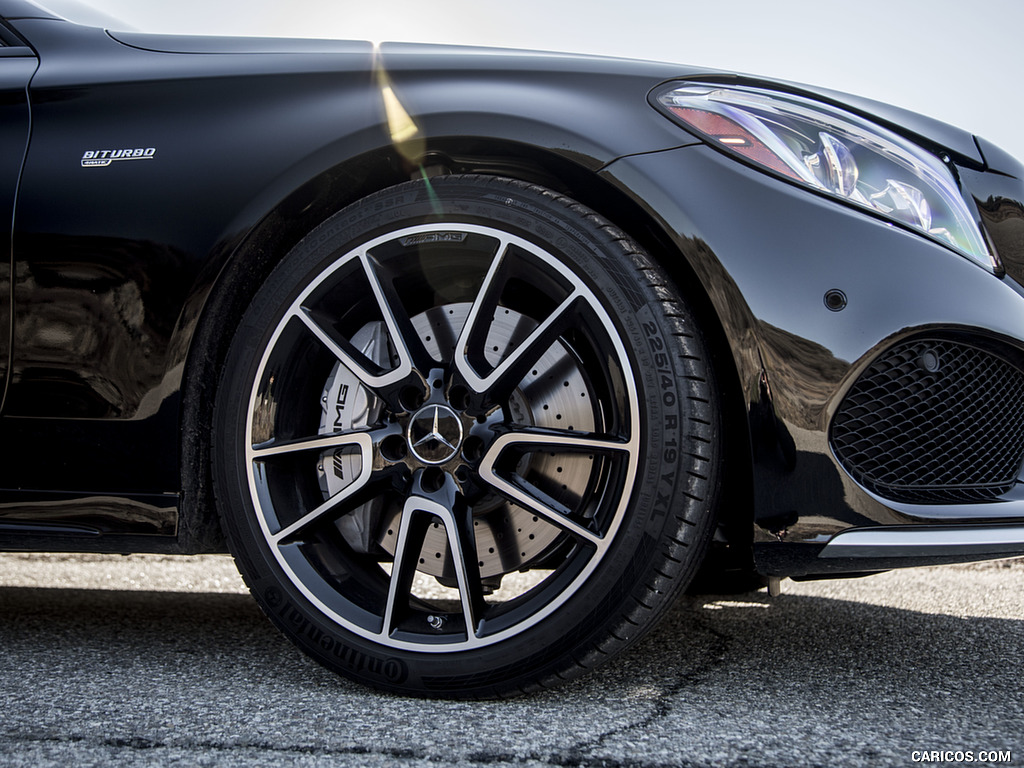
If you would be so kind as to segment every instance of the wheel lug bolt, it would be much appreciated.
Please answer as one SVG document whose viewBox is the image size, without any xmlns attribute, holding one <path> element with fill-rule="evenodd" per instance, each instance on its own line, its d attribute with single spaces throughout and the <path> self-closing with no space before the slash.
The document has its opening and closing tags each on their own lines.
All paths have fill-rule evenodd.
<svg viewBox="0 0 1024 768">
<path fill-rule="evenodd" d="M 406 457 L 406 444 L 404 439 L 398 435 L 390 435 L 381 442 L 380 449 L 381 456 L 388 461 L 395 462 L 400 461 Z"/>
<path fill-rule="evenodd" d="M 482 439 L 474 435 L 467 437 L 463 444 L 462 453 L 463 459 L 471 463 L 475 463 L 483 457 L 484 451 L 484 444 Z"/>
<path fill-rule="evenodd" d="M 420 408 L 423 404 L 425 400 L 424 392 L 419 388 L 411 386 L 407 386 L 402 389 L 399 395 L 399 401 L 404 408 L 409 411 L 414 411 Z"/>
<path fill-rule="evenodd" d="M 438 491 L 443 487 L 445 478 L 445 473 L 441 470 L 435 467 L 425 469 L 421 477 L 421 483 L 424 489 L 428 492 L 434 492 Z"/>
<path fill-rule="evenodd" d="M 467 389 L 460 385 L 456 385 L 450 388 L 448 395 L 448 400 L 451 406 L 457 410 L 465 410 L 469 404 L 469 393 Z"/>
</svg>

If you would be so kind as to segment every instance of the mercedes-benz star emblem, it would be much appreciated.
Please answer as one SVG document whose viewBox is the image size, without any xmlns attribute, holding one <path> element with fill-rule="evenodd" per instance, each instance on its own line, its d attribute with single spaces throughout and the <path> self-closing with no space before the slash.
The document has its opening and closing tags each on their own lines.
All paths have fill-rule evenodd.
<svg viewBox="0 0 1024 768">
<path fill-rule="evenodd" d="M 408 437 L 410 447 L 415 457 L 426 464 L 438 464 L 446 462 L 457 453 L 463 437 L 462 423 L 456 413 L 446 406 L 438 405 L 428 405 L 419 411 L 410 421 Z"/>
</svg>

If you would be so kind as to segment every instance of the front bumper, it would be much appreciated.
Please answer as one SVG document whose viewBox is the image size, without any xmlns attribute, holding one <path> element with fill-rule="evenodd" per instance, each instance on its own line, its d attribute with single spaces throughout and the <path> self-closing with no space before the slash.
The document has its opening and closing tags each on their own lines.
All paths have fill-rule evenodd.
<svg viewBox="0 0 1024 768">
<path fill-rule="evenodd" d="M 975 500 L 937 494 L 917 504 L 913 495 L 887 497 L 888 490 L 854 478 L 836 457 L 829 430 L 847 394 L 874 361 L 893 348 L 919 338 L 947 338 L 997 351 L 1024 371 L 1024 270 L 1024 253 L 1010 253 L 1003 236 L 1000 253 L 1008 274 L 999 278 L 956 253 L 869 214 L 761 174 L 701 145 L 619 159 L 603 173 L 642 207 L 682 254 L 686 264 L 667 265 L 677 281 L 698 280 L 721 323 L 744 401 L 752 469 L 753 543 L 758 569 L 770 575 L 807 575 L 860 571 L 1024 554 L 1019 532 L 1024 529 L 1024 487 L 1014 476 L 997 494 Z M 998 187 L 1000 199 L 1024 199 L 1024 184 L 1003 174 L 974 172 L 964 175 L 981 207 L 989 200 L 986 183 Z M 893 532 L 905 530 L 923 538 L 920 546 L 886 546 Z M 993 530 L 1011 531 L 994 542 L 967 534 L 974 530 Z M 839 290 L 847 300 L 843 308 L 828 307 L 827 295 Z"/>
</svg>

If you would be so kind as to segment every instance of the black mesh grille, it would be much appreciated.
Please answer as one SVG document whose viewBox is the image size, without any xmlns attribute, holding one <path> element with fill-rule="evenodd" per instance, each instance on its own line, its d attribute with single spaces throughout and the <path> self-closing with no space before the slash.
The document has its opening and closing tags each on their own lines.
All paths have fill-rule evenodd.
<svg viewBox="0 0 1024 768">
<path fill-rule="evenodd" d="M 898 345 L 881 356 L 860 377 L 844 399 L 832 423 L 832 442 L 837 457 L 856 480 L 885 498 L 910 502 L 957 502 L 990 500 L 1008 491 L 1016 481 L 1024 458 L 1024 373 L 1006 360 L 978 347 L 943 339 L 922 339 Z"/>
</svg>

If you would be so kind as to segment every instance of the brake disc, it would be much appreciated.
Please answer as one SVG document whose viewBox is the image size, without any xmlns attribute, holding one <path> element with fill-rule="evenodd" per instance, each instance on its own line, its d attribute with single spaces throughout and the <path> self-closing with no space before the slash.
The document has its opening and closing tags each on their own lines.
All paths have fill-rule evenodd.
<svg viewBox="0 0 1024 768">
<path fill-rule="evenodd" d="M 533 369 L 527 373 L 508 401 L 509 419 L 516 425 L 591 432 L 595 429 L 593 395 L 578 361 L 559 340 L 542 355 Z M 473 504 L 474 526 L 481 577 L 491 579 L 526 567 L 554 542 L 561 530 L 530 512 L 494 494 Z M 334 365 L 322 391 L 320 434 L 363 429 L 378 421 L 383 404 L 341 363 Z M 523 457 L 515 471 L 567 508 L 576 509 L 585 496 L 593 468 L 593 459 L 587 455 L 534 452 Z M 349 545 L 358 552 L 394 554 L 401 507 L 378 498 L 339 519 L 337 526 Z M 455 344 L 471 308 L 470 302 L 439 306 L 413 317 L 411 321 L 427 352 L 436 359 L 451 360 Z M 535 321 L 515 311 L 499 308 L 488 331 L 485 358 L 494 367 L 536 327 Z M 318 467 L 320 488 L 326 499 L 346 488 L 362 471 L 361 456 L 355 448 L 324 452 Z M 447 583 L 455 576 L 446 534 L 440 523 L 428 529 L 421 554 L 419 570 Z M 383 322 L 370 322 L 352 337 L 352 344 L 377 365 L 387 369 L 393 354 Z"/>
</svg>

